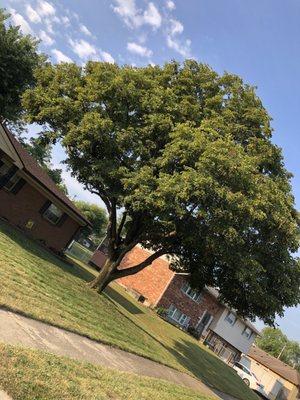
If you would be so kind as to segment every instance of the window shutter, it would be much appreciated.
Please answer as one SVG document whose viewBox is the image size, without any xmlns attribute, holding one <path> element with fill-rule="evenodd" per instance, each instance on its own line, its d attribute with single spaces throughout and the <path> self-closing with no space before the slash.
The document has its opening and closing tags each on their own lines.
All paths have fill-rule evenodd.
<svg viewBox="0 0 300 400">
<path fill-rule="evenodd" d="M 12 166 L 9 170 L 6 175 L 2 176 L 0 179 L 0 189 L 4 187 L 15 174 L 18 170 L 19 169 L 15 166 Z"/>
<path fill-rule="evenodd" d="M 51 201 L 47 200 L 41 208 L 39 212 L 40 214 L 44 214 L 44 213 L 49 207 L 52 203 Z"/>
<path fill-rule="evenodd" d="M 60 227 L 61 226 L 62 226 L 68 217 L 68 216 L 65 212 L 61 217 L 57 224 L 56 225 Z"/>
<path fill-rule="evenodd" d="M 18 181 L 13 188 L 12 187 L 11 193 L 16 194 L 22 189 L 26 182 L 23 178 L 19 179 Z"/>
</svg>

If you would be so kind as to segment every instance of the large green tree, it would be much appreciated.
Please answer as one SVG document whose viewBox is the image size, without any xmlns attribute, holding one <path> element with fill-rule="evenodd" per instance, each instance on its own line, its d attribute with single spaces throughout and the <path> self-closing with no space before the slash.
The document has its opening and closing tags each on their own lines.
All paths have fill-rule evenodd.
<svg viewBox="0 0 300 400">
<path fill-rule="evenodd" d="M 138 68 L 98 62 L 89 62 L 83 67 L 72 64 L 49 65 L 36 72 L 37 86 L 23 95 L 29 122 L 48 125 L 49 131 L 45 134 L 49 141 L 60 140 L 67 153 L 67 163 L 75 177 L 92 192 L 100 196 L 108 209 L 108 258 L 99 275 L 90 285 L 101 290 L 112 280 L 139 272 L 157 258 L 165 254 L 171 255 L 171 267 L 177 271 L 189 272 L 192 286 L 199 288 L 209 285 L 219 288 L 222 299 L 244 316 L 257 316 L 271 324 L 276 313 L 283 314 L 283 306 L 291 306 L 299 303 L 300 266 L 292 254 L 297 252 L 299 227 L 290 184 L 290 175 L 285 169 L 280 149 L 271 142 L 270 117 L 252 87 L 243 83 L 241 78 L 226 73 L 221 77 L 209 67 L 194 61 L 187 61 L 182 65 L 174 61 L 165 65 Z M 119 268 L 122 259 L 138 242 L 153 253 L 144 261 L 125 270 Z M 117 224 L 117 210 L 123 211 L 123 219 Z"/>
<path fill-rule="evenodd" d="M 95 243 L 99 243 L 101 239 L 105 238 L 107 225 L 108 223 L 107 214 L 105 210 L 99 206 L 95 204 L 83 201 L 75 201 L 75 204 L 79 210 L 83 213 L 90 222 L 92 226 L 92 232 L 88 231 L 84 234 L 90 237 Z"/>
<path fill-rule="evenodd" d="M 21 96 L 25 89 L 32 87 L 35 83 L 34 73 L 33 72 L 36 67 L 44 62 L 45 57 L 38 53 L 38 41 L 29 35 L 24 35 L 20 32 L 19 27 L 12 26 L 8 22 L 9 15 L 5 13 L 3 9 L 0 9 L 0 120 L 5 121 L 11 124 L 16 124 L 20 123 L 22 117 L 23 111 L 21 104 Z"/>
<path fill-rule="evenodd" d="M 52 148 L 51 144 L 47 143 L 40 137 L 33 137 L 28 140 L 30 141 L 21 140 L 23 145 L 26 149 L 38 163 L 47 173 L 50 177 L 62 191 L 66 194 L 68 194 L 67 187 L 63 179 L 62 174 L 62 169 L 58 168 L 54 168 L 52 164 Z"/>
<path fill-rule="evenodd" d="M 287 336 L 283 334 L 281 330 L 277 328 L 266 327 L 261 331 L 261 336 L 256 339 L 256 344 L 262 349 L 273 356 L 280 359 L 287 364 L 299 370 L 300 372 L 300 344 L 295 341 L 289 340 Z"/>
</svg>

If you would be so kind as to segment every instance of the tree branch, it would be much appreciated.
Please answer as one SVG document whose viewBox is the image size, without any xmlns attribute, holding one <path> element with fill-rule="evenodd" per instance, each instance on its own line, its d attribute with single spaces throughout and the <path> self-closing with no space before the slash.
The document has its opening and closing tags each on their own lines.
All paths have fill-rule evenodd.
<svg viewBox="0 0 300 400">
<path fill-rule="evenodd" d="M 104 203 L 107 209 L 108 213 L 111 211 L 111 205 L 108 197 L 102 192 L 98 190 L 94 190 L 89 188 L 88 189 L 91 193 L 95 194 L 101 198 L 101 199 Z"/>
<path fill-rule="evenodd" d="M 117 233 L 116 240 L 117 244 L 119 244 L 121 240 L 121 236 L 124 225 L 126 221 L 127 215 L 127 211 L 124 211 L 122 217 L 121 221 L 118 228 Z"/>
<path fill-rule="evenodd" d="M 139 264 L 136 265 L 132 267 L 120 270 L 116 270 L 113 274 L 113 279 L 117 279 L 128 276 L 133 275 L 141 271 L 148 266 L 156 259 L 165 254 L 165 250 L 161 249 L 151 255 L 145 260 Z"/>
<path fill-rule="evenodd" d="M 139 242 L 139 238 L 137 237 L 136 239 L 131 242 L 131 243 L 127 245 L 123 251 L 121 251 L 121 252 L 117 259 L 115 263 L 117 266 L 120 265 L 121 262 L 125 255 L 136 246 Z"/>
</svg>

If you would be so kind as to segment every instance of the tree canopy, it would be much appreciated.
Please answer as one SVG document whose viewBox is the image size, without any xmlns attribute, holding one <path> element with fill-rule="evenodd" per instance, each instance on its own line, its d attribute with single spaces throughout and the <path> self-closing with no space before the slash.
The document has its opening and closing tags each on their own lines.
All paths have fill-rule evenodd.
<svg viewBox="0 0 300 400">
<path fill-rule="evenodd" d="M 22 144 L 26 149 L 38 163 L 47 173 L 60 189 L 66 194 L 68 194 L 67 186 L 66 186 L 62 177 L 62 169 L 58 168 L 54 168 L 52 164 L 52 148 L 51 144 L 44 142 L 40 136 L 36 138 L 32 137 L 28 142 L 21 140 Z"/>
<path fill-rule="evenodd" d="M 74 202 L 77 207 L 86 217 L 91 223 L 92 227 L 92 233 L 88 232 L 88 236 L 96 243 L 98 243 L 104 238 L 106 234 L 106 230 L 108 222 L 107 215 L 106 211 L 98 205 L 83 201 L 76 201 Z"/>
<path fill-rule="evenodd" d="M 290 340 L 288 338 L 280 329 L 276 329 L 269 327 L 265 327 L 261 333 L 261 337 L 257 337 L 256 344 L 262 349 L 273 356 L 280 359 L 287 364 L 299 370 L 300 372 L 300 345 L 298 342 Z"/>
<path fill-rule="evenodd" d="M 67 163 L 75 177 L 90 191 L 99 195 L 107 207 L 109 219 L 108 236 L 108 260 L 91 286 L 98 286 L 101 290 L 113 279 L 136 273 L 164 254 L 171 254 L 171 266 L 174 270 L 188 272 L 192 286 L 201 289 L 205 284 L 219 288 L 222 299 L 242 315 L 251 318 L 258 316 L 266 322 L 272 323 L 276 313 L 282 314 L 285 307 L 299 303 L 300 269 L 294 254 L 298 248 L 299 225 L 290 183 L 290 175 L 285 169 L 281 151 L 271 140 L 272 134 L 269 115 L 252 87 L 244 83 L 240 77 L 226 73 L 222 77 L 206 65 L 189 60 L 182 64 L 173 62 L 160 66 L 133 67 L 99 62 L 89 62 L 83 67 L 71 64 L 47 65 L 36 72 L 36 87 L 26 92 L 24 98 L 28 121 L 48 125 L 48 130 L 44 135 L 50 142 L 61 141 L 67 153 Z M 123 257 L 138 243 L 153 252 L 145 261 L 124 270 L 118 268 Z M 117 225 L 117 210 L 123 211 L 122 221 Z"/>
<path fill-rule="evenodd" d="M 23 111 L 21 104 L 21 96 L 24 90 L 33 86 L 35 82 L 33 70 L 44 61 L 46 58 L 38 53 L 38 41 L 29 35 L 24 35 L 20 32 L 19 27 L 15 27 L 7 23 L 9 15 L 5 13 L 3 9 L 0 9 L 0 119 L 14 124 L 20 122 Z"/>
</svg>

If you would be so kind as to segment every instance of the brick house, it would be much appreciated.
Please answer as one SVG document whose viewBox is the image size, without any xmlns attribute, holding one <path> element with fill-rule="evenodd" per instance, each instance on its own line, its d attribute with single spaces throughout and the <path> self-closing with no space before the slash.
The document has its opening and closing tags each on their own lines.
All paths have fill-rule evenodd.
<svg viewBox="0 0 300 400">
<path fill-rule="evenodd" d="M 216 289 L 209 287 L 204 288 L 201 292 L 192 289 L 188 283 L 187 274 L 179 274 L 170 270 L 167 258 L 162 257 L 157 259 L 150 265 L 137 274 L 119 279 L 118 283 L 124 287 L 147 306 L 164 310 L 164 316 L 168 321 L 184 330 L 193 330 L 195 335 L 206 344 L 226 362 L 231 363 L 239 359 L 242 354 L 247 354 L 259 331 L 249 322 L 240 318 L 224 304 L 219 301 L 219 294 Z M 137 245 L 131 252 L 127 254 L 122 263 L 120 268 L 128 268 L 141 262 L 149 256 L 149 252 Z M 92 259 L 92 264 L 101 267 L 105 259 L 105 255 L 98 248 Z"/>
<path fill-rule="evenodd" d="M 72 202 L 57 186 L 48 175 L 29 154 L 25 149 L 15 138 L 6 127 L 0 124 L 0 217 L 15 226 L 23 230 L 24 232 L 56 252 L 60 252 L 64 250 L 73 239 L 80 231 L 82 227 L 89 225 L 88 221 L 75 206 Z"/>
</svg>

